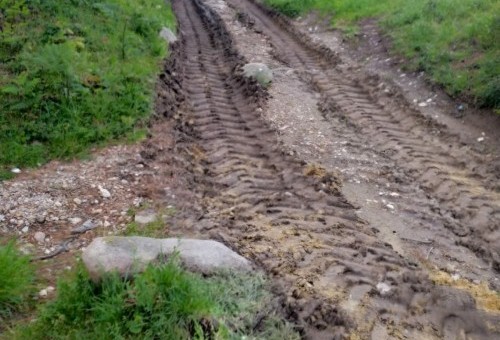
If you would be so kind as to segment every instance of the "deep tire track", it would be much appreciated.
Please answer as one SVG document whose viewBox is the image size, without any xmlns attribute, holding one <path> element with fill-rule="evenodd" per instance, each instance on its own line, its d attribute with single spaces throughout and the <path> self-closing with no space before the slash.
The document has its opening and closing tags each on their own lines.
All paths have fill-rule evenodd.
<svg viewBox="0 0 500 340">
<path fill-rule="evenodd" d="M 335 66 L 335 56 L 294 29 L 287 20 L 253 1 L 231 0 L 229 2 L 241 11 L 250 15 L 262 32 L 270 38 L 280 59 L 292 67 L 309 74 L 311 84 L 324 96 L 328 110 L 327 114 L 340 114 L 344 117 L 364 135 L 370 139 L 372 147 L 387 155 L 432 198 L 436 198 L 440 204 L 440 213 L 446 226 L 456 235 L 458 243 L 464 244 L 493 265 L 494 270 L 500 271 L 500 194 L 497 188 L 499 177 L 497 164 L 484 164 L 484 155 L 479 155 L 453 142 L 449 143 L 453 136 L 440 137 L 435 126 L 407 107 L 399 107 L 396 102 L 377 98 L 373 91 L 377 84 L 370 84 L 375 80 L 359 80 L 347 74 Z"/>
<path fill-rule="evenodd" d="M 491 317 L 460 300 L 461 292 L 445 288 L 436 289 L 426 276 L 379 239 L 372 228 L 358 219 L 353 208 L 339 193 L 337 179 L 331 174 L 312 171 L 313 177 L 304 176 L 304 166 L 281 151 L 274 132 L 261 119 L 259 109 L 266 93 L 254 82 L 244 79 L 238 72 L 244 61 L 233 48 L 231 39 L 221 20 L 198 0 L 177 0 L 172 2 L 182 31 L 182 44 L 173 54 L 174 60 L 162 78 L 166 86 L 171 87 L 178 103 L 164 102 L 166 116 L 175 115 L 178 121 L 176 150 L 184 157 L 185 166 L 192 179 L 192 188 L 204 202 L 204 214 L 195 221 L 201 234 L 215 235 L 274 275 L 283 286 L 284 307 L 307 338 L 342 338 L 355 334 L 366 337 L 382 322 L 395 329 L 409 328 L 409 334 L 434 336 L 458 334 L 463 331 L 479 336 L 490 334 L 486 324 Z M 376 287 L 382 282 L 391 287 L 391 292 L 382 294 Z M 453 320 L 460 320 L 449 325 L 450 310 L 460 310 L 453 313 Z M 177 80 L 182 88 L 179 92 Z"/>
</svg>

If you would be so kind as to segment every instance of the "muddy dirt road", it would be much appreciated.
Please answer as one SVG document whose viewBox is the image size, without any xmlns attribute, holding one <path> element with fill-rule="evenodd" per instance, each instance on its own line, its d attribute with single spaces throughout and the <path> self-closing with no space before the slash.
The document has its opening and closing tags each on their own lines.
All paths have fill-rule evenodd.
<svg viewBox="0 0 500 340">
<path fill-rule="evenodd" d="M 346 72 L 335 53 L 313 42 L 284 19 L 248 0 L 173 0 L 173 7 L 179 22 L 181 41 L 174 46 L 164 74 L 158 104 L 158 112 L 176 121 L 176 152 L 198 202 L 186 202 L 197 206 L 197 214 L 184 213 L 185 221 L 177 224 L 176 233 L 218 238 L 265 269 L 280 286 L 283 311 L 306 338 L 315 339 L 441 339 L 491 339 L 500 336 L 500 318 L 497 293 L 500 264 L 500 195 L 498 191 L 499 159 L 463 146 L 456 135 L 422 116 L 397 96 L 390 96 L 378 87 L 377 79 L 365 79 L 353 72 Z M 275 82 L 268 91 L 242 75 L 241 66 L 254 58 L 269 62 L 277 71 Z M 323 143 L 320 151 L 306 149 L 311 143 L 298 147 L 296 141 L 309 138 L 309 134 L 320 135 Z M 297 121 L 297 107 L 310 115 L 306 123 Z M 272 120 L 280 111 L 282 123 Z M 298 104 L 279 111 L 294 101 Z M 314 130 L 303 129 L 308 123 Z M 284 124 L 297 126 L 286 129 Z"/>
</svg>

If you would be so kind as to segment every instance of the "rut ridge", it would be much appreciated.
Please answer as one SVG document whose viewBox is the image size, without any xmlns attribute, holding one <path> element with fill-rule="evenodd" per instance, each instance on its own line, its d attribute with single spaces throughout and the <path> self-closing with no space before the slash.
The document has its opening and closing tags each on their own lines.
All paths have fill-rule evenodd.
<svg viewBox="0 0 500 340">
<path fill-rule="evenodd" d="M 181 40 L 172 47 L 171 57 L 161 78 L 157 112 L 176 120 L 176 150 L 181 157 L 193 191 L 199 196 L 203 206 L 203 214 L 196 217 L 196 231 L 203 236 L 214 236 L 259 265 L 281 283 L 282 305 L 284 311 L 306 338 L 317 339 L 345 338 L 356 335 L 366 338 L 381 326 L 394 333 L 405 331 L 417 336 L 423 334 L 438 338 L 466 333 L 485 338 L 497 331 L 487 325 L 497 321 L 495 317 L 475 308 L 473 300 L 465 293 L 454 289 L 434 286 L 419 266 L 404 258 L 377 237 L 376 231 L 357 217 L 354 207 L 339 192 L 340 182 L 336 175 L 296 160 L 282 151 L 274 131 L 260 118 L 268 94 L 257 83 L 242 76 L 241 67 L 246 61 L 233 46 L 232 38 L 217 14 L 200 0 L 173 0 L 172 5 L 179 21 Z M 291 63 L 320 62 L 308 56 L 309 50 L 292 57 Z"/>
</svg>

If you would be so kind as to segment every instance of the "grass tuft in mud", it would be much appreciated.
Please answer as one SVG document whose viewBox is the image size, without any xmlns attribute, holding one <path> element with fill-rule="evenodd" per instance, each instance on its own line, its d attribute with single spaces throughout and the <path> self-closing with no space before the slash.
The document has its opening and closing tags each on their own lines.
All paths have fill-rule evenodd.
<svg viewBox="0 0 500 340">
<path fill-rule="evenodd" d="M 82 265 L 67 278 L 60 280 L 57 290 L 57 298 L 43 306 L 34 321 L 13 331 L 11 337 L 15 339 L 75 339 L 88 338 L 95 339 L 202 339 L 206 338 L 235 339 L 244 336 L 251 338 L 282 339 L 298 339 L 297 335 L 288 324 L 274 314 L 271 294 L 263 277 L 257 274 L 242 274 L 223 272 L 210 277 L 206 277 L 185 271 L 175 258 L 163 265 L 148 267 L 144 273 L 134 275 L 130 280 L 123 280 L 117 275 L 109 275 L 99 283 L 92 282 Z"/>
<path fill-rule="evenodd" d="M 357 25 L 362 19 L 377 18 L 381 26 L 392 39 L 394 51 L 409 60 L 408 69 L 415 71 L 425 71 L 452 96 L 466 98 L 480 106 L 500 109 L 500 2 L 495 0 L 429 0 L 421 1 L 399 0 L 264 0 L 266 4 L 287 15 L 293 17 L 315 10 L 324 15 L 332 16 L 332 25 L 343 30 L 349 35 L 355 35 L 359 29 Z"/>
<path fill-rule="evenodd" d="M 83 154 L 92 146 L 122 138 L 135 139 L 144 134 L 144 126 L 152 111 L 153 98 L 156 76 L 167 52 L 165 43 L 158 34 L 163 26 L 172 27 L 176 25 L 173 13 L 164 0 L 73 0 L 69 1 L 49 0 L 0 0 L 0 108 L 0 180 L 13 176 L 8 170 L 12 167 L 32 167 L 54 158 L 69 158 Z"/>
<path fill-rule="evenodd" d="M 30 294 L 33 290 L 34 274 L 34 269 L 30 263 L 29 258 L 19 253 L 15 246 L 15 242 L 12 241 L 4 245 L 0 245 L 0 325 L 15 312 L 19 310 L 25 303 Z"/>
</svg>

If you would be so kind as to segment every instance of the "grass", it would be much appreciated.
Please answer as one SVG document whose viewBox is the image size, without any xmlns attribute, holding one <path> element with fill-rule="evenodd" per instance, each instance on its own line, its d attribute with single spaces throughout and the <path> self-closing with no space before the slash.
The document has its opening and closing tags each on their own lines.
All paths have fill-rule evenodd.
<svg viewBox="0 0 500 340">
<path fill-rule="evenodd" d="M 357 25 L 362 19 L 377 18 L 381 27 L 392 39 L 394 52 L 405 57 L 408 61 L 408 69 L 414 71 L 425 71 L 435 83 L 440 84 L 452 96 L 465 99 L 482 107 L 500 110 L 500 2 L 495 0 L 427 0 L 421 1 L 399 0 L 263 0 L 269 5 L 289 16 L 294 17 L 314 10 L 332 17 L 332 25 L 349 33 L 355 33 L 358 29 Z"/>
<path fill-rule="evenodd" d="M 142 225 L 136 222 L 132 222 L 128 223 L 125 229 L 122 234 L 125 236 L 140 236 L 158 238 L 165 237 L 167 233 L 167 227 L 165 222 L 160 218 L 156 220 L 156 221 Z"/>
<path fill-rule="evenodd" d="M 30 263 L 29 258 L 19 253 L 15 247 L 15 242 L 10 242 L 4 245 L 0 245 L 0 329 L 7 318 L 11 317 L 13 313 L 20 310 L 33 290 L 34 274 L 34 269 Z"/>
<path fill-rule="evenodd" d="M 297 335 L 286 322 L 275 316 L 270 309 L 272 296 L 267 289 L 266 281 L 259 275 L 223 273 L 207 278 L 185 271 L 175 258 L 164 265 L 148 267 L 145 272 L 136 275 L 130 280 L 126 281 L 115 275 L 109 275 L 99 283 L 92 282 L 81 264 L 70 277 L 60 280 L 57 290 L 58 294 L 55 300 L 44 305 L 34 321 L 12 330 L 8 336 L 13 339 L 161 339 L 240 339 L 244 336 L 248 339 L 299 339 Z M 265 312 L 263 320 L 256 326 L 255 321 L 260 312 Z"/>
<path fill-rule="evenodd" d="M 175 20 L 171 10 L 164 0 L 67 0 L 0 0 L 0 86 L 0 180 L 12 176 L 9 170 L 13 167 L 33 167 L 55 158 L 70 158 L 84 154 L 92 147 L 114 140 L 124 139 L 133 140 L 144 134 L 144 127 L 153 109 L 152 104 L 156 76 L 167 52 L 166 43 L 157 35 L 162 26 L 174 28 Z"/>
</svg>

